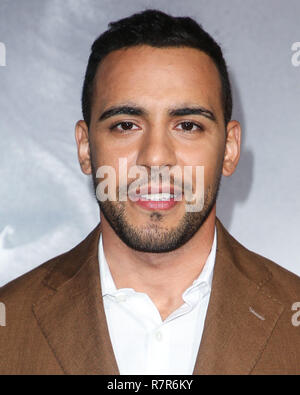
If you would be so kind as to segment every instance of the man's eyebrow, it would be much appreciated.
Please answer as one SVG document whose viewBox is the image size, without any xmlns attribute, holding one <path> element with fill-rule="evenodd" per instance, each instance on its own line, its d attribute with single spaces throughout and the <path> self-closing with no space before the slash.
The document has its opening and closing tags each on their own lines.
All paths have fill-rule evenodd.
<svg viewBox="0 0 300 395">
<path fill-rule="evenodd" d="M 203 107 L 185 107 L 183 108 L 179 108 L 170 110 L 169 113 L 170 116 L 177 116 L 196 115 L 201 115 L 215 122 L 217 122 L 216 117 L 213 112 Z"/>
<path fill-rule="evenodd" d="M 111 117 L 122 114 L 129 115 L 140 116 L 147 115 L 147 111 L 141 107 L 124 105 L 122 106 L 115 106 L 108 109 L 103 112 L 99 117 L 98 121 L 102 121 Z M 172 109 L 168 111 L 169 116 L 173 117 L 177 116 L 196 115 L 201 115 L 217 123 L 215 116 L 213 112 L 203 107 L 196 107 L 188 107 L 178 108 Z"/>
<path fill-rule="evenodd" d="M 139 107 L 127 106 L 116 106 L 110 108 L 102 113 L 99 118 L 98 121 L 102 121 L 110 117 L 121 114 L 130 115 L 141 116 L 146 114 L 146 111 Z"/>
</svg>

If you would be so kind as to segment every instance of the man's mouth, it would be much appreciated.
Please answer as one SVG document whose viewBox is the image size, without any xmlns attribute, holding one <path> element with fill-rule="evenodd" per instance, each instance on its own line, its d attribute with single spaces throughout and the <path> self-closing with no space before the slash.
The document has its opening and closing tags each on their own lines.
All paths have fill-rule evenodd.
<svg viewBox="0 0 300 395">
<path fill-rule="evenodd" d="M 168 201 L 175 198 L 175 196 L 174 194 L 164 193 L 157 193 L 153 194 L 145 194 L 141 195 L 141 200 L 150 201 Z"/>
<path fill-rule="evenodd" d="M 175 200 L 176 195 L 169 193 L 155 193 L 153 194 L 144 194 L 140 195 L 140 197 L 136 202 L 136 204 L 143 208 L 147 210 L 169 210 L 175 206 L 175 205 L 179 202 Z"/>
<path fill-rule="evenodd" d="M 168 210 L 174 207 L 182 198 L 183 191 L 179 186 L 173 185 L 163 185 L 145 184 L 134 190 L 129 190 L 128 196 L 133 202 L 142 208 L 148 210 Z"/>
</svg>

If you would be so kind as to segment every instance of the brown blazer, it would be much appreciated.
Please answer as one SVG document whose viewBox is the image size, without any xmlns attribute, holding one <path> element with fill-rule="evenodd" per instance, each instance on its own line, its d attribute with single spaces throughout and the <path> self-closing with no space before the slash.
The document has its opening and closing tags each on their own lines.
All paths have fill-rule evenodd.
<svg viewBox="0 0 300 395">
<path fill-rule="evenodd" d="M 80 244 L 70 251 L 49 261 L 19 278 L 0 288 L 0 301 L 6 304 L 6 326 L 0 327 L 0 374 L 119 374 L 108 331 L 101 294 L 98 259 L 98 242 L 101 229 L 99 225 Z M 244 248 L 229 234 L 217 219 L 218 242 L 212 289 L 203 335 L 193 374 L 300 374 L 300 327 L 292 325 L 292 304 L 300 301 L 300 278 L 266 259 Z"/>
</svg>

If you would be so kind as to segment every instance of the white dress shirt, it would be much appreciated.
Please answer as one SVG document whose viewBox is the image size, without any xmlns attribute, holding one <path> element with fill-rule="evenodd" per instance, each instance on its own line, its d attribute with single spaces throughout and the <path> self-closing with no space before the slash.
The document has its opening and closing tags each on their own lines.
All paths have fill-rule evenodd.
<svg viewBox="0 0 300 395">
<path fill-rule="evenodd" d="M 102 234 L 99 243 L 99 258 L 102 293 L 104 306 L 110 337 L 120 374 L 134 375 L 159 374 L 166 375 L 176 374 L 187 375 L 192 374 L 201 340 L 210 294 L 215 260 L 217 243 L 215 230 L 214 240 L 211 251 L 200 275 L 182 295 L 184 303 L 163 321 L 156 306 L 147 294 L 138 292 L 131 288 L 117 289 L 113 279 L 103 251 Z"/>
</svg>

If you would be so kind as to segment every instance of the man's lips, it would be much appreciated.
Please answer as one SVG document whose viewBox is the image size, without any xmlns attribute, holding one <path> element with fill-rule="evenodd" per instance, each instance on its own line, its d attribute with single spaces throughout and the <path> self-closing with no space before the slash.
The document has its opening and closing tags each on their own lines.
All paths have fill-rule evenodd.
<svg viewBox="0 0 300 395">
<path fill-rule="evenodd" d="M 171 195 L 178 196 L 182 194 L 184 194 L 183 193 L 182 189 L 176 186 L 172 185 L 166 186 L 149 185 L 145 185 L 135 190 L 137 191 L 136 192 L 136 196 L 147 195 L 153 194 L 170 193 Z"/>
<path fill-rule="evenodd" d="M 174 197 L 170 197 L 169 199 L 165 200 L 152 200 L 151 197 L 147 198 L 140 197 L 142 198 L 138 199 L 135 203 L 141 207 L 148 210 L 168 210 L 174 207 L 174 206 L 179 202 L 175 201 Z"/>
<path fill-rule="evenodd" d="M 175 185 L 160 185 L 146 184 L 142 186 L 131 191 L 129 190 L 129 198 L 139 206 L 145 209 L 150 210 L 168 210 L 174 207 L 182 198 L 182 189 Z"/>
<path fill-rule="evenodd" d="M 147 210 L 169 210 L 175 206 L 178 202 L 178 197 L 181 197 L 179 189 L 172 186 L 166 187 L 162 186 L 152 187 L 147 186 L 141 187 L 138 195 L 136 200 L 136 204 L 143 208 Z"/>
</svg>

